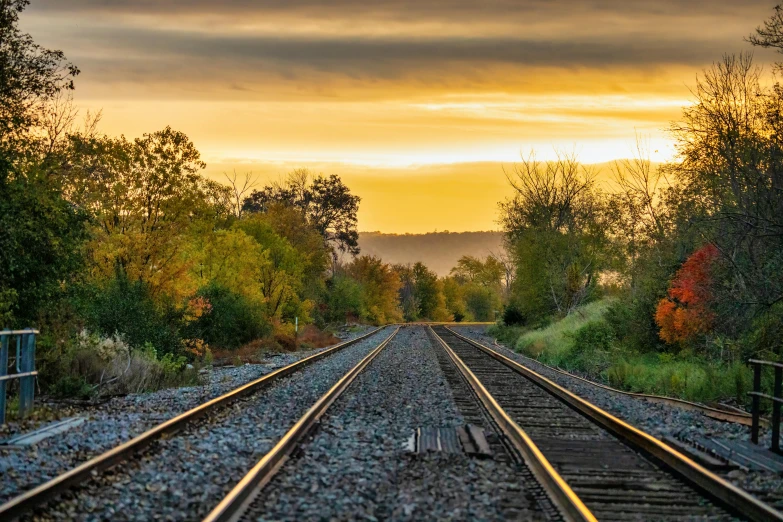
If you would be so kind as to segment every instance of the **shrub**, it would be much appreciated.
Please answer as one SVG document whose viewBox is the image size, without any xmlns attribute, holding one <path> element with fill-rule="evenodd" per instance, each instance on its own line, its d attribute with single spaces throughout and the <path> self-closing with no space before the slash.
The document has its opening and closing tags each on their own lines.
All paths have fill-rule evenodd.
<svg viewBox="0 0 783 522">
<path fill-rule="evenodd" d="M 193 345 L 198 338 L 213 347 L 232 350 L 272 332 L 272 327 L 269 321 L 265 318 L 263 308 L 241 295 L 214 281 L 197 291 L 197 297 L 209 303 L 209 307 L 201 307 L 205 311 L 197 316 L 187 329 L 191 339 L 189 344 Z"/>
<path fill-rule="evenodd" d="M 295 351 L 297 347 L 297 342 L 295 337 L 291 335 L 284 333 L 280 332 L 275 334 L 274 339 L 277 344 L 285 351 Z"/>
<path fill-rule="evenodd" d="M 692 254 L 678 271 L 667 293 L 667 298 L 660 300 L 655 313 L 655 320 L 660 328 L 660 338 L 669 344 L 689 343 L 711 330 L 715 315 L 711 308 L 713 299 L 711 268 L 718 256 L 718 250 L 713 244 L 707 244 Z"/>
<path fill-rule="evenodd" d="M 614 333 L 612 327 L 604 321 L 592 321 L 582 326 L 572 334 L 575 352 L 608 351 L 611 347 L 611 345 L 614 340 Z"/>
<path fill-rule="evenodd" d="M 104 337 L 85 330 L 79 333 L 63 356 L 62 366 L 64 375 L 55 381 L 50 388 L 50 392 L 56 396 L 86 398 L 96 393 L 138 393 L 157 390 L 162 388 L 198 383 L 198 373 L 196 369 L 188 366 L 185 357 L 167 352 L 160 356 L 154 346 L 148 343 L 140 348 L 132 349 L 121 336 Z"/>
<path fill-rule="evenodd" d="M 105 285 L 88 288 L 81 297 L 79 304 L 83 310 L 87 325 L 92 330 L 100 333 L 106 337 L 120 335 L 127 344 L 135 348 L 142 348 L 146 343 L 150 343 L 163 353 L 180 353 L 182 348 L 182 338 L 180 330 L 182 322 L 182 312 L 177 311 L 172 302 L 157 306 L 149 292 L 149 288 L 143 281 L 129 281 L 126 275 L 118 270 L 117 276 Z"/>
<path fill-rule="evenodd" d="M 83 376 L 73 375 L 68 374 L 63 376 L 52 385 L 50 391 L 55 397 L 67 398 L 88 399 L 92 394 L 93 390 L 93 386 L 89 384 Z"/>
<path fill-rule="evenodd" d="M 565 363 L 564 367 L 584 372 L 593 377 L 597 376 L 611 364 L 611 357 L 610 353 L 614 340 L 614 333 L 610 325 L 602 320 L 589 322 L 578 329 L 570 335 L 572 342 L 569 359 Z"/>
<path fill-rule="evenodd" d="M 522 311 L 514 304 L 510 304 L 504 308 L 502 317 L 504 325 L 510 326 L 525 325 L 526 321 L 526 318 Z"/>
<path fill-rule="evenodd" d="M 338 274 L 331 278 L 327 283 L 327 289 L 325 303 L 325 311 L 323 315 L 327 322 L 345 322 L 347 318 L 352 317 L 356 318 L 362 316 L 362 289 L 360 284 L 352 278 Z"/>
</svg>

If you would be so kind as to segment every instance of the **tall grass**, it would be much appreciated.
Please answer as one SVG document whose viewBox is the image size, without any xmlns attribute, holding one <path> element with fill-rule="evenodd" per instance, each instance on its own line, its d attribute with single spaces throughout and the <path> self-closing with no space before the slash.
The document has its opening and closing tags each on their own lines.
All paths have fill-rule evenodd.
<svg viewBox="0 0 783 522">
<path fill-rule="evenodd" d="M 602 375 L 609 385 L 628 391 L 676 397 L 694 401 L 712 401 L 733 399 L 742 404 L 751 386 L 751 374 L 749 369 L 742 363 L 723 364 L 702 360 L 661 361 L 655 354 L 629 356 L 611 365 Z"/>
<path fill-rule="evenodd" d="M 623 346 L 614 339 L 611 327 L 603 316 L 612 303 L 611 298 L 587 304 L 569 315 L 543 328 L 525 331 L 518 328 L 496 327 L 492 333 L 519 352 L 553 366 L 580 373 L 592 379 L 626 391 L 670 396 L 696 401 L 710 401 L 734 399 L 743 404 L 751 385 L 751 371 L 742 363 L 729 364 L 692 355 L 680 356 L 664 353 L 644 353 L 635 347 Z"/>
<path fill-rule="evenodd" d="M 562 319 L 551 324 L 544 328 L 526 332 L 519 337 L 514 345 L 515 350 L 535 358 L 544 358 L 551 364 L 567 367 L 572 354 L 573 342 L 573 335 L 581 328 L 588 324 L 602 320 L 604 314 L 612 302 L 609 298 L 587 304 Z"/>
</svg>

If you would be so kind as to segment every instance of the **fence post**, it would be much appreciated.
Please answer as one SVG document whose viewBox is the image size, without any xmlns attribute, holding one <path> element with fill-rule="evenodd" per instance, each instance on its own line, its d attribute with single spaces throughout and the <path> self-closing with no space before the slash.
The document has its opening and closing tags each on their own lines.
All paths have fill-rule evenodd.
<svg viewBox="0 0 783 522">
<path fill-rule="evenodd" d="M 776 400 L 773 400 L 772 421 L 772 433 L 771 450 L 777 453 L 781 453 L 780 448 L 780 433 L 781 411 L 781 403 Z M 773 397 L 778 399 L 782 397 L 783 378 L 783 368 L 776 366 L 774 369 L 774 380 Z"/>
<path fill-rule="evenodd" d="M 0 376 L 4 376 L 7 375 L 8 365 L 8 353 L 10 337 L 11 336 L 6 333 L 11 331 L 5 328 L 0 334 Z M 4 424 L 6 416 L 6 399 L 7 381 L 0 381 L 0 424 Z"/>
<path fill-rule="evenodd" d="M 33 332 L 33 328 L 29 328 L 30 333 L 24 335 L 23 341 L 21 361 L 21 371 L 24 373 L 34 371 L 35 361 L 35 344 L 36 336 Z M 20 416 L 24 417 L 32 407 L 34 396 L 35 376 L 29 376 L 20 378 L 20 391 L 19 406 Z"/>
<path fill-rule="evenodd" d="M 760 407 L 760 398 L 757 394 L 760 392 L 761 386 L 761 364 L 756 363 L 752 363 L 754 366 L 754 372 L 753 391 L 756 392 L 752 396 L 752 421 L 751 440 L 753 444 L 758 444 Z"/>
</svg>

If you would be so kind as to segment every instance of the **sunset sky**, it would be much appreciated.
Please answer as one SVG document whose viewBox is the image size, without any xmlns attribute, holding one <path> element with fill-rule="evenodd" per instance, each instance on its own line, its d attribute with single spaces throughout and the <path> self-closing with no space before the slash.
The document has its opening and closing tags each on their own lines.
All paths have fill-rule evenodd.
<svg viewBox="0 0 783 522">
<path fill-rule="evenodd" d="M 752 49 L 742 40 L 770 15 L 775 2 L 755 0 L 718 0 L 707 2 L 664 0 L 581 1 L 465 0 L 330 0 L 188 0 L 33 0 L 20 23 L 42 45 L 63 50 L 81 69 L 75 99 L 82 109 L 103 109 L 102 131 L 134 137 L 169 125 L 190 135 L 208 164 L 207 173 L 217 179 L 224 170 L 252 171 L 273 179 L 298 166 L 340 175 L 362 199 L 359 229 L 389 232 L 459 231 L 496 229 L 497 201 L 508 194 L 502 169 L 518 159 L 520 151 L 537 150 L 544 159 L 557 147 L 576 150 L 584 162 L 602 162 L 631 155 L 635 131 L 649 138 L 655 162 L 667 160 L 673 151 L 664 129 L 690 100 L 696 74 L 726 53 Z M 767 65 L 776 59 L 772 51 L 755 50 L 756 60 Z"/>
</svg>

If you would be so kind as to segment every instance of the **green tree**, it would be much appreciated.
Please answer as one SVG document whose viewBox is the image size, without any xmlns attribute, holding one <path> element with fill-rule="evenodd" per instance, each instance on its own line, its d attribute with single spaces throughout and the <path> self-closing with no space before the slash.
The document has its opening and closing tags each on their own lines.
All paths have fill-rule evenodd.
<svg viewBox="0 0 783 522">
<path fill-rule="evenodd" d="M 187 234 L 199 219 L 213 220 L 218 214 L 226 212 L 227 190 L 205 180 L 199 173 L 205 166 L 198 151 L 184 133 L 167 128 L 130 141 L 122 137 L 72 135 L 69 162 L 63 172 L 68 200 L 93 214 L 95 226 L 91 251 L 94 276 L 101 278 L 111 277 L 118 265 L 131 279 L 147 282 L 153 295 L 165 293 L 175 296 L 183 296 L 194 290 L 185 278 L 190 268 L 182 254 L 187 244 Z"/>
<path fill-rule="evenodd" d="M 35 43 L 30 35 L 21 32 L 18 27 L 19 14 L 29 5 L 29 0 L 5 0 L 0 5 L 0 152 L 0 172 L 6 171 L 20 153 L 26 150 L 35 139 L 34 130 L 42 127 L 47 104 L 64 90 L 72 90 L 75 86 L 73 80 L 79 73 L 78 68 L 66 60 L 63 51 L 45 49 Z"/>
<path fill-rule="evenodd" d="M 412 265 L 397 264 L 392 267 L 399 279 L 401 284 L 398 297 L 404 320 L 408 322 L 416 321 L 420 316 L 420 304 L 416 293 L 414 272 Z"/>
<path fill-rule="evenodd" d="M 63 199 L 60 187 L 48 177 L 42 146 L 45 118 L 53 100 L 65 90 L 73 89 L 73 79 L 80 71 L 66 60 L 62 51 L 47 50 L 34 43 L 30 35 L 22 33 L 18 27 L 18 17 L 29 2 L 25 0 L 8 0 L 0 4 L 0 267 L 0 318 L 6 324 L 27 325 L 36 323 L 43 306 L 54 307 L 53 300 L 61 295 L 81 264 L 81 246 L 85 236 L 84 225 L 86 216 Z"/>
<path fill-rule="evenodd" d="M 500 286 L 501 282 L 505 275 L 505 269 L 502 263 L 496 258 L 490 255 L 484 260 L 471 256 L 463 256 L 458 260 L 457 264 L 451 271 L 452 275 L 465 282 L 474 282 L 482 286 L 493 288 Z"/>
<path fill-rule="evenodd" d="M 346 268 L 346 273 L 358 282 L 362 289 L 363 311 L 366 319 L 376 324 L 384 324 L 401 320 L 401 315 L 398 305 L 398 292 L 401 284 L 399 278 L 390 265 L 384 263 L 378 258 L 371 256 L 358 256 Z"/>
<path fill-rule="evenodd" d="M 511 299 L 527 317 L 541 317 L 552 313 L 567 314 L 594 296 L 597 275 L 604 266 L 607 225 L 604 219 L 603 202 L 594 185 L 594 173 L 579 163 L 575 156 L 558 153 L 558 159 L 544 163 L 538 162 L 533 154 L 523 160 L 508 177 L 515 195 L 501 204 L 501 219 L 511 251 L 515 257 L 517 271 Z"/>
<path fill-rule="evenodd" d="M 11 180 L 0 180 L 0 286 L 0 315 L 4 315 L 5 325 L 29 326 L 36 323 L 42 307 L 50 306 L 64 291 L 83 265 L 83 244 L 87 237 L 85 228 L 86 216 L 65 201 L 59 192 L 40 177 L 29 175 Z"/>
<path fill-rule="evenodd" d="M 364 315 L 362 297 L 362 288 L 359 282 L 347 275 L 338 273 L 333 277 L 328 280 L 327 289 L 323 305 L 324 307 L 323 314 L 327 322 L 344 322 L 349 319 L 356 320 Z"/>
<path fill-rule="evenodd" d="M 425 266 L 422 262 L 418 262 L 413 265 L 412 270 L 415 294 L 418 304 L 418 315 L 422 318 L 433 320 L 446 320 L 449 315 L 447 311 L 441 285 L 436 274 Z"/>
<path fill-rule="evenodd" d="M 684 109 L 681 121 L 673 124 L 680 160 L 669 167 L 678 182 L 669 195 L 678 228 L 677 233 L 684 236 L 691 228 L 700 245 L 708 241 L 717 248 L 719 255 L 715 269 L 722 282 L 715 292 L 720 319 L 715 323 L 720 332 L 734 337 L 749 326 L 755 316 L 764 313 L 783 298 L 783 138 L 783 91 L 779 86 L 765 90 L 761 85 L 762 69 L 753 64 L 751 54 L 737 56 L 728 55 L 705 72 L 698 82 L 695 90 L 696 102 Z"/>
<path fill-rule="evenodd" d="M 325 280 L 324 275 L 329 265 L 330 253 L 319 232 L 308 223 L 305 217 L 297 209 L 279 203 L 270 205 L 262 215 L 278 235 L 286 239 L 296 251 L 303 265 L 303 278 L 300 298 L 315 300 L 320 299 L 325 290 Z"/>
<path fill-rule="evenodd" d="M 472 283 L 467 285 L 464 291 L 466 306 L 475 321 L 495 321 L 495 310 L 497 310 L 499 305 L 497 294 L 489 288 Z"/>
<path fill-rule="evenodd" d="M 302 260 L 290 242 L 276 233 L 273 226 L 261 215 L 250 215 L 234 224 L 237 228 L 253 238 L 262 248 L 268 262 L 259 264 L 259 278 L 257 283 L 266 306 L 267 316 L 292 322 L 298 316 L 303 323 L 309 321 L 309 311 L 311 304 L 300 299 L 299 294 L 301 289 L 304 267 Z"/>
<path fill-rule="evenodd" d="M 457 278 L 452 276 L 441 279 L 446 309 L 456 322 L 467 321 L 473 320 L 467 308 L 465 301 L 465 285 L 460 282 Z"/>
<path fill-rule="evenodd" d="M 269 251 L 265 250 L 255 239 L 246 233 L 237 225 L 231 229 L 195 234 L 187 256 L 199 288 L 214 283 L 257 304 L 264 303 L 261 281 L 264 273 L 271 263 Z"/>
</svg>

